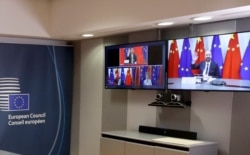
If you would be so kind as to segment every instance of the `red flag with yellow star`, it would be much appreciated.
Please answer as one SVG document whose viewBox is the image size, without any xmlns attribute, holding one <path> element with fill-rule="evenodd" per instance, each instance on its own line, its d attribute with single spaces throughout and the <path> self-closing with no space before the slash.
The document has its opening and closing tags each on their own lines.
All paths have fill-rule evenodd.
<svg viewBox="0 0 250 155">
<path fill-rule="evenodd" d="M 241 54 L 239 45 L 238 36 L 235 32 L 234 34 L 232 34 L 230 39 L 224 63 L 223 72 L 222 76 L 223 78 L 232 79 L 241 79 L 240 75 L 241 59 Z"/>
<path fill-rule="evenodd" d="M 205 60 L 205 49 L 204 44 L 203 37 L 198 37 L 197 40 L 195 49 L 195 53 L 197 56 L 198 57 L 195 63 L 195 64 L 199 64 L 201 62 Z M 193 76 L 195 74 L 199 74 L 199 69 L 192 69 Z"/>
<path fill-rule="evenodd" d="M 172 78 L 176 78 L 180 77 L 178 75 L 179 57 L 179 54 L 176 40 L 172 40 L 171 42 L 169 55 L 168 66 L 168 77 Z"/>
</svg>

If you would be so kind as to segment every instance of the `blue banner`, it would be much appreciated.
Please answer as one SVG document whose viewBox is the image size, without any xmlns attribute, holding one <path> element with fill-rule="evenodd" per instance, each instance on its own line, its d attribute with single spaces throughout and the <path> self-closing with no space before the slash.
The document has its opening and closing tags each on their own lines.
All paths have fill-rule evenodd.
<svg viewBox="0 0 250 155">
<path fill-rule="evenodd" d="M 71 117 L 72 95 L 73 59 L 73 48 L 66 46 L 56 46 L 36 45 L 16 44 L 0 43 L 0 123 L 0 151 L 16 154 L 29 155 L 70 155 L 70 135 Z"/>
</svg>

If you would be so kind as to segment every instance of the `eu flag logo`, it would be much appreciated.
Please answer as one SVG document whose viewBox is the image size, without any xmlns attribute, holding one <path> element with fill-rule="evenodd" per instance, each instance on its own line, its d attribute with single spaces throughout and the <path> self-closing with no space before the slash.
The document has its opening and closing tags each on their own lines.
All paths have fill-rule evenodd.
<svg viewBox="0 0 250 155">
<path fill-rule="evenodd" d="M 12 111 L 16 111 L 29 110 L 29 94 L 10 94 L 9 97 L 9 110 Z"/>
</svg>

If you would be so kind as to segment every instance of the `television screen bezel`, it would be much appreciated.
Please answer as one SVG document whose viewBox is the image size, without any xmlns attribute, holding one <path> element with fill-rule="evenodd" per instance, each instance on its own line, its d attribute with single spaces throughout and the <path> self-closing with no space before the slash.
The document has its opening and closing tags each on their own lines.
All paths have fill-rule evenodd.
<svg viewBox="0 0 250 155">
<path fill-rule="evenodd" d="M 104 47 L 104 55 L 105 59 L 104 64 L 104 77 L 105 75 L 104 82 L 104 88 L 107 89 L 122 89 L 141 90 L 165 90 L 166 88 L 166 77 L 167 64 L 166 60 L 167 46 L 167 40 L 157 40 L 153 41 L 137 42 L 132 43 L 120 44 L 112 45 L 108 45 Z M 151 45 L 161 45 L 162 47 L 162 78 L 162 85 L 160 86 L 139 86 L 141 87 L 135 86 L 117 86 L 108 85 L 107 82 L 109 77 L 108 76 L 108 68 L 107 64 L 108 60 L 106 52 L 108 52 L 109 49 L 115 49 L 132 47 L 139 46 L 146 46 L 146 45 L 150 46 Z M 137 66 L 144 66 L 142 65 L 134 65 Z M 145 65 L 148 66 L 148 65 L 149 64 Z M 120 67 L 122 68 L 121 65 Z M 126 67 L 125 65 L 124 67 Z"/>
</svg>

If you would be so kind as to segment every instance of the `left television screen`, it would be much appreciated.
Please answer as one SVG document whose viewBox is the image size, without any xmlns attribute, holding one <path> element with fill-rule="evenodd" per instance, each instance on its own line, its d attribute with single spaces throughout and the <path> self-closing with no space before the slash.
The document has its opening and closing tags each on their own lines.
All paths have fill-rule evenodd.
<svg viewBox="0 0 250 155">
<path fill-rule="evenodd" d="M 105 88 L 108 89 L 165 89 L 166 71 L 166 41 L 154 41 L 150 42 L 136 43 L 125 44 L 119 45 L 105 46 Z"/>
</svg>

